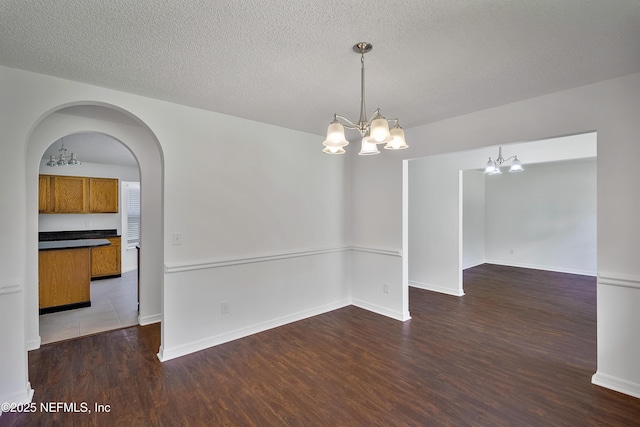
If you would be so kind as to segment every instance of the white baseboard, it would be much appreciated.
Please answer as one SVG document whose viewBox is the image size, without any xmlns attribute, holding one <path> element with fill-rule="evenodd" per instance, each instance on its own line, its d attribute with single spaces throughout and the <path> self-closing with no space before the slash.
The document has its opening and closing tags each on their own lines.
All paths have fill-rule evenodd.
<svg viewBox="0 0 640 427">
<path fill-rule="evenodd" d="M 603 387 L 622 393 L 638 398 L 640 398 L 640 384 L 631 382 L 623 379 L 618 378 L 605 374 L 597 372 L 592 376 L 592 383 L 599 386 Z"/>
<path fill-rule="evenodd" d="M 450 288 L 437 285 L 430 284 L 414 281 L 410 281 L 409 286 L 430 291 L 442 293 L 455 296 L 464 296 L 464 292 L 460 290 L 455 290 Z"/>
<path fill-rule="evenodd" d="M 492 260 L 486 259 L 485 263 L 505 266 L 531 269 L 538 270 L 555 272 L 572 274 L 590 276 L 596 277 L 597 273 L 596 271 L 583 270 L 567 268 L 547 266 L 531 264 L 523 263 L 518 263 L 510 262 L 499 260 Z"/>
<path fill-rule="evenodd" d="M 160 361 L 163 362 L 208 348 L 258 333 L 317 315 L 323 314 L 331 311 L 351 305 L 351 301 L 348 299 L 340 301 L 293 314 L 229 332 L 169 348 L 161 347 L 157 356 Z"/>
<path fill-rule="evenodd" d="M 138 321 L 139 325 L 144 326 L 152 324 L 161 322 L 162 318 L 161 314 L 153 314 L 155 315 L 141 316 L 138 317 Z"/>
<path fill-rule="evenodd" d="M 386 308 L 357 299 L 353 299 L 352 305 L 375 313 L 401 321 L 406 321 L 411 319 L 410 312 L 401 312 L 390 310 Z"/>
<path fill-rule="evenodd" d="M 34 391 L 31 387 L 30 383 L 28 381 L 27 385 L 26 390 L 7 394 L 0 396 L 0 402 L 3 403 L 26 404 L 31 402 L 33 397 Z M 0 408 L 0 416 L 2 415 L 2 411 Z"/>
<path fill-rule="evenodd" d="M 470 268 L 476 267 L 485 263 L 485 261 L 483 260 L 478 261 L 470 262 L 469 264 L 465 265 L 463 265 L 463 270 Z"/>
<path fill-rule="evenodd" d="M 39 349 L 41 345 L 41 337 L 39 336 L 35 339 L 27 340 L 26 344 L 27 350 L 28 351 Z"/>
</svg>

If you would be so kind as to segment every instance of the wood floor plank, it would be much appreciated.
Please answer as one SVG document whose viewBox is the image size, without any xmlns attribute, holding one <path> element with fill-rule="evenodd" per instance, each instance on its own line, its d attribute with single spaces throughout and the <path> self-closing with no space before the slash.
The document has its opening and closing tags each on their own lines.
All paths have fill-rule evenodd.
<svg viewBox="0 0 640 427">
<path fill-rule="evenodd" d="M 465 297 L 457 297 L 410 288 L 411 320 L 403 323 L 351 306 L 162 363 L 155 358 L 159 347 L 159 325 L 133 327 L 47 345 L 29 353 L 30 382 L 36 391 L 33 402 L 87 402 L 92 410 L 94 403 L 110 405 L 111 413 L 63 413 L 2 414 L 0 425 L 163 426 L 187 425 L 234 426 L 640 426 L 640 400 L 596 386 L 589 382 L 596 369 L 596 285 L 593 277 L 484 265 L 464 271 Z"/>
</svg>

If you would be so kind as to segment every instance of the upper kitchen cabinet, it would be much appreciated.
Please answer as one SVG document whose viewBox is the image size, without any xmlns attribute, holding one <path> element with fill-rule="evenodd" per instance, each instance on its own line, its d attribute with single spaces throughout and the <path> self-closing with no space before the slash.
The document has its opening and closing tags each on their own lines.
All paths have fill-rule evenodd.
<svg viewBox="0 0 640 427">
<path fill-rule="evenodd" d="M 118 213 L 118 179 L 102 178 L 89 178 L 89 209 L 90 213 Z"/>
<path fill-rule="evenodd" d="M 53 213 L 87 213 L 88 205 L 87 189 L 88 191 L 87 178 L 83 177 L 59 176 L 51 176 L 52 183 L 53 209 Z"/>
<path fill-rule="evenodd" d="M 38 205 L 39 213 L 47 213 L 52 212 L 51 187 L 51 177 L 47 175 L 39 175 L 39 194 Z"/>
<path fill-rule="evenodd" d="M 39 175 L 39 213 L 118 213 L 118 179 L 48 175 Z"/>
</svg>

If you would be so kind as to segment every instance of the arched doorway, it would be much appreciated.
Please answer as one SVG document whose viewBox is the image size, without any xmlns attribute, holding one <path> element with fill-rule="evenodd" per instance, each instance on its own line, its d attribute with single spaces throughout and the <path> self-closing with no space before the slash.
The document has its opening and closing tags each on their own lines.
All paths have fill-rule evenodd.
<svg viewBox="0 0 640 427">
<path fill-rule="evenodd" d="M 39 187 L 39 246 L 60 245 L 64 240 L 69 244 L 76 244 L 84 239 L 107 239 L 111 244 L 101 247 L 39 252 L 39 330 L 41 345 L 139 324 L 138 319 L 138 272 L 137 268 L 140 218 L 139 201 L 140 168 L 136 159 L 125 144 L 106 134 L 94 132 L 83 132 L 64 136 L 51 144 L 45 152 L 40 163 Z M 82 257 L 83 253 L 90 261 L 73 270 L 77 281 L 85 285 L 75 286 L 76 292 L 69 294 L 59 292 L 56 285 L 66 286 L 57 273 L 60 257 Z M 54 197 L 60 203 L 73 200 L 82 201 L 83 197 L 73 198 L 64 189 L 81 188 L 83 183 L 91 201 L 85 213 L 56 213 L 58 209 L 74 210 L 75 206 L 54 206 Z M 64 186 L 56 190 L 65 197 L 58 197 L 52 193 L 58 185 Z M 61 153 L 65 161 L 60 162 Z"/>
<path fill-rule="evenodd" d="M 90 103 L 80 103 L 72 105 L 61 106 L 46 114 L 35 124 L 27 145 L 26 161 L 27 225 L 26 303 L 27 331 L 27 349 L 39 348 L 40 342 L 38 316 L 38 209 L 37 205 L 38 193 L 38 176 L 41 157 L 48 146 L 54 141 L 66 135 L 84 132 L 96 132 L 108 135 L 124 144 L 131 152 L 139 163 L 141 188 L 144 195 L 141 201 L 141 214 L 144 225 L 141 229 L 140 278 L 140 306 L 139 323 L 143 325 L 160 322 L 162 310 L 161 306 L 163 283 L 163 217 L 162 213 L 163 175 L 163 160 L 161 148 L 153 132 L 141 121 L 131 113 L 110 105 Z"/>
</svg>

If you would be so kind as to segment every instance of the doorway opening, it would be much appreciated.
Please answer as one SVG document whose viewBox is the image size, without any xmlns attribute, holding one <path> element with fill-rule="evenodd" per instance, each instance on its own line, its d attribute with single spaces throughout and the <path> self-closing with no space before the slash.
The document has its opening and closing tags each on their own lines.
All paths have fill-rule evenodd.
<svg viewBox="0 0 640 427">
<path fill-rule="evenodd" d="M 140 171 L 137 161 L 128 148 L 111 136 L 96 132 L 83 132 L 67 135 L 51 144 L 43 154 L 39 171 L 39 202 L 38 226 L 39 253 L 39 329 L 42 344 L 88 335 L 138 324 L 139 285 L 138 276 L 138 253 L 140 222 Z M 65 283 L 68 279 L 50 273 L 59 268 L 55 263 L 61 259 L 70 260 L 82 253 L 88 254 L 89 265 L 76 266 L 73 276 L 73 285 Z M 49 160 L 60 158 L 53 152 L 60 151 L 63 144 L 67 152 L 73 152 L 80 164 L 57 165 Z M 100 246 L 74 248 L 78 243 L 85 240 L 90 244 L 104 244 Z M 83 213 L 72 213 L 79 209 L 75 204 L 82 205 Z M 68 288 L 69 292 L 65 293 L 53 288 Z M 60 249 L 46 249 L 53 246 Z"/>
<path fill-rule="evenodd" d="M 482 172 L 488 157 L 494 157 L 498 146 L 433 156 L 407 161 L 408 179 L 404 237 L 407 247 L 407 282 L 410 286 L 457 296 L 464 296 L 463 273 L 465 268 L 484 263 L 491 263 L 594 275 L 596 271 L 596 184 L 595 165 L 597 140 L 594 132 L 502 146 L 512 155 L 516 154 L 525 167 L 524 173 L 511 176 L 487 176 Z"/>
<path fill-rule="evenodd" d="M 138 313 L 136 317 L 130 316 L 130 320 L 137 321 L 141 326 L 162 322 L 163 263 L 163 156 L 158 140 L 150 128 L 131 113 L 109 104 L 84 102 L 57 107 L 45 114 L 35 123 L 28 142 L 26 171 L 27 195 L 26 211 L 27 233 L 26 296 L 27 350 L 37 349 L 41 343 L 39 323 L 38 248 L 40 226 L 38 200 L 38 184 L 43 155 L 52 143 L 64 137 L 65 148 L 71 148 L 71 136 L 79 134 L 89 134 L 110 137 L 122 149 L 126 151 L 132 160 L 136 173 L 125 181 L 139 182 L 143 196 L 140 201 L 140 229 L 140 255 L 138 264 L 137 250 L 126 246 L 132 256 L 122 255 L 121 279 L 128 274 L 134 275 L 130 280 L 139 284 Z M 92 150 L 88 149 L 90 145 L 85 145 L 82 150 L 73 148 L 77 158 L 84 164 L 67 168 L 100 167 L 110 172 L 120 168 L 103 160 L 113 154 L 104 150 L 92 160 Z M 120 223 L 106 227 L 106 213 L 85 215 L 80 225 L 83 230 L 115 229 L 122 239 L 122 227 Z M 78 169 L 70 169 L 67 175 L 92 176 L 94 172 L 82 172 Z M 61 221 L 71 221 L 72 216 L 58 215 Z M 134 266 L 128 272 L 129 258 L 133 259 Z M 163 328 L 161 323 L 161 340 Z"/>
</svg>

